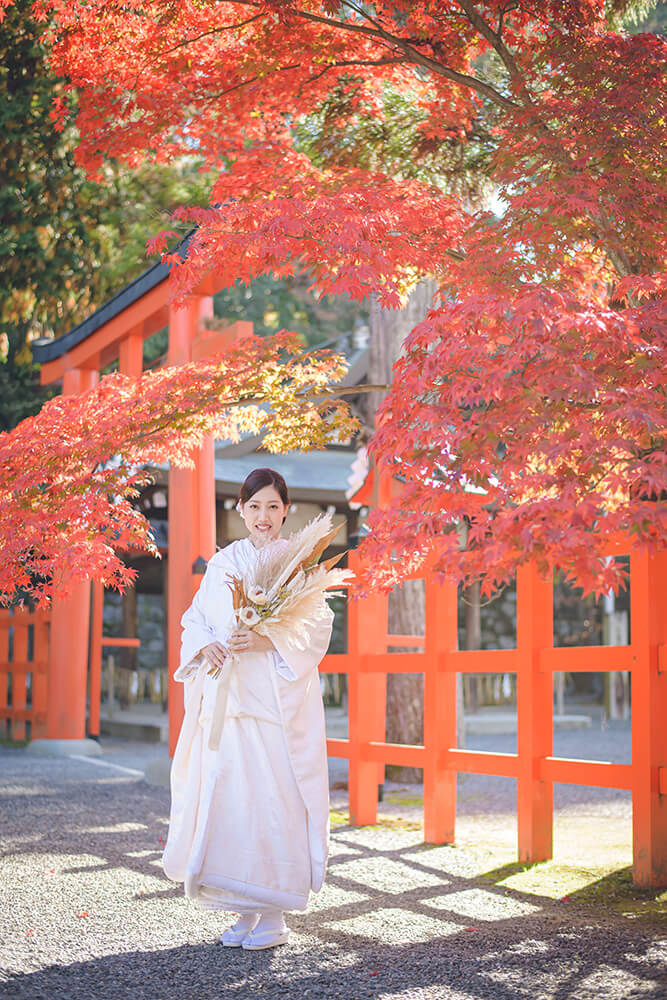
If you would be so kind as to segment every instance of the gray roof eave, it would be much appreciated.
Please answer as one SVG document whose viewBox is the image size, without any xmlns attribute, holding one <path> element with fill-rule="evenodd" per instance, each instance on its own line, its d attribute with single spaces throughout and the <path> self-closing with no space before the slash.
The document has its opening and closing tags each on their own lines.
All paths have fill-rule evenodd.
<svg viewBox="0 0 667 1000">
<path fill-rule="evenodd" d="M 53 339 L 40 338 L 31 343 L 34 363 L 42 364 L 56 360 L 82 342 L 104 325 L 112 320 L 124 310 L 133 304 L 169 277 L 169 268 L 161 263 L 156 263 L 130 282 L 88 317 L 60 337 Z M 184 258 L 195 230 L 191 230 L 173 250 Z"/>
</svg>

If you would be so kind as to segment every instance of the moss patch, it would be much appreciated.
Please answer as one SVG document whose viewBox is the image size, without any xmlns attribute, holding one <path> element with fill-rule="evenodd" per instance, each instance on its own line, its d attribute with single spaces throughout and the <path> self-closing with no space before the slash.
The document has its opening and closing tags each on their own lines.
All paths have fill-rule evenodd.
<svg viewBox="0 0 667 1000">
<path fill-rule="evenodd" d="M 330 824 L 332 828 L 350 825 L 349 820 L 349 816 L 345 813 L 331 808 L 330 813 Z"/>
<path fill-rule="evenodd" d="M 607 912 L 611 911 L 630 919 L 644 918 L 654 922 L 667 920 L 667 890 L 640 887 L 633 884 L 631 866 L 618 869 L 599 867 L 586 868 L 551 860 L 537 864 L 511 863 L 482 874 L 481 878 L 522 893 L 586 905 Z"/>
<path fill-rule="evenodd" d="M 20 740 L 16 740 L 6 739 L 2 738 L 4 739 L 0 739 L 0 746 L 3 747 L 18 749 L 21 749 L 26 747 L 30 741 L 28 738 Z"/>
<path fill-rule="evenodd" d="M 610 873 L 578 891 L 575 898 L 579 902 L 596 905 L 602 905 L 629 918 L 639 918 L 644 917 L 657 918 L 667 922 L 667 890 L 650 888 L 635 885 L 632 880 L 632 868 L 625 868 Z"/>
<path fill-rule="evenodd" d="M 418 831 L 422 829 L 422 823 L 412 820 L 399 816 L 386 816 L 379 816 L 376 824 L 369 824 L 364 828 L 377 829 L 398 829 L 412 831 Z M 348 813 L 333 809 L 330 809 L 330 824 L 332 828 L 348 827 L 351 825 Z"/>
<path fill-rule="evenodd" d="M 398 805 L 406 807 L 410 806 L 419 807 L 423 807 L 423 796 L 397 792 L 385 796 L 384 801 L 386 804 Z"/>
</svg>

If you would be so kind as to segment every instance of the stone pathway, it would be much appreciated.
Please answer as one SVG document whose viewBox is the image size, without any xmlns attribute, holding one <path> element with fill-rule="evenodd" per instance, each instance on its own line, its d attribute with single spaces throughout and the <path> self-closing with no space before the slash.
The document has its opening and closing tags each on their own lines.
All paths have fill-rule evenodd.
<svg viewBox="0 0 667 1000">
<path fill-rule="evenodd" d="M 145 757 L 156 750 L 120 744 L 105 746 L 104 766 L 87 760 L 35 758 L 17 750 L 0 749 L 0 997 L 24 1000 L 177 1000 L 320 997 L 335 1000 L 519 1000 L 626 1000 L 667 998 L 667 941 L 656 923 L 507 887 L 493 839 L 504 838 L 502 812 L 496 822 L 493 801 L 465 781 L 462 786 L 462 839 L 468 846 L 426 848 L 417 825 L 414 788 L 388 787 L 383 824 L 372 828 L 334 827 L 328 881 L 305 915 L 290 915 L 291 942 L 281 949 L 253 954 L 219 947 L 217 937 L 230 920 L 226 915 L 200 911 L 162 873 L 159 861 L 167 827 L 168 792 L 138 778 Z M 336 791 L 335 805 L 344 806 L 344 792 Z"/>
</svg>

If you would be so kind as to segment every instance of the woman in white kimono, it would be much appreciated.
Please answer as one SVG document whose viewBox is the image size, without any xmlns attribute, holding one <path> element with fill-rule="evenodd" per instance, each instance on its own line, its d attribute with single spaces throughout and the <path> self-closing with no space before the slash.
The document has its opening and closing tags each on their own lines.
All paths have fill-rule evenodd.
<svg viewBox="0 0 667 1000">
<path fill-rule="evenodd" d="M 310 891 L 318 891 L 323 883 L 328 851 L 329 797 L 324 714 L 317 668 L 328 647 L 333 616 L 324 599 L 319 623 L 310 630 L 307 648 L 282 640 L 274 643 L 252 631 L 235 627 L 229 578 L 250 571 L 264 544 L 282 545 L 279 533 L 290 505 L 284 478 L 270 469 L 257 469 L 249 475 L 241 489 L 238 508 L 249 535 L 217 552 L 209 562 L 199 590 L 182 619 L 183 630 L 181 662 L 175 677 L 185 683 L 185 715 L 174 756 L 171 775 L 171 816 L 162 866 L 170 879 L 184 882 L 185 894 L 206 908 L 228 910 L 241 916 L 221 938 L 223 945 L 255 950 L 286 943 L 289 934 L 282 912 L 306 909 Z M 212 667 L 223 668 L 219 680 L 208 674 Z"/>
</svg>

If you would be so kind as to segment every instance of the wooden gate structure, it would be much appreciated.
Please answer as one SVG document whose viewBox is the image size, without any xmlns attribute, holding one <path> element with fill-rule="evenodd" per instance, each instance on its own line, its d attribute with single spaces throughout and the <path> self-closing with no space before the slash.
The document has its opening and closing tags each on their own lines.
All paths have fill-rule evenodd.
<svg viewBox="0 0 667 1000">
<path fill-rule="evenodd" d="M 44 610 L 32 612 L 11 608 L 0 608 L 0 724 L 7 728 L 8 722 L 12 741 L 23 741 L 26 737 L 26 723 L 30 724 L 30 733 L 32 740 L 46 735 L 48 672 L 49 632 L 50 612 Z"/>
<path fill-rule="evenodd" d="M 517 574 L 517 632 L 515 649 L 463 651 L 457 649 L 457 588 L 425 576 L 425 636 L 405 636 L 388 633 L 388 597 L 376 595 L 348 602 L 348 652 L 326 656 L 319 670 L 348 675 L 348 739 L 328 739 L 328 756 L 347 758 L 350 818 L 355 825 L 374 824 L 377 818 L 378 786 L 383 782 L 386 763 L 423 768 L 425 842 L 454 843 L 455 833 L 457 773 L 469 772 L 517 779 L 518 859 L 534 863 L 552 858 L 553 782 L 631 790 L 633 805 L 633 870 L 636 884 L 667 887 L 667 553 L 652 553 L 644 549 L 630 553 L 631 593 L 631 643 L 626 646 L 553 647 L 553 585 L 527 563 Z M 553 757 L 553 672 L 558 671 L 611 671 L 630 670 L 632 682 L 632 764 Z M 24 738 L 26 721 L 32 724 L 32 737 L 58 733 L 57 722 L 49 712 L 48 691 L 57 680 L 47 671 L 49 612 L 2 610 L 0 614 L 0 719 L 11 720 L 13 740 Z M 457 673 L 515 673 L 517 677 L 517 754 L 458 749 L 456 677 Z M 419 746 L 385 743 L 386 675 L 399 672 L 424 673 L 424 744 Z M 32 673 L 32 706 L 26 705 L 26 679 Z M 389 647 L 421 647 L 421 652 L 393 653 Z M 172 737 L 176 738 L 181 720 L 171 721 Z M 7 695 L 11 676 L 11 701 Z"/>
<path fill-rule="evenodd" d="M 102 369 L 116 360 L 121 373 L 138 377 L 143 369 L 143 341 L 167 327 L 168 333 L 167 364 L 177 366 L 221 353 L 238 337 L 253 331 L 250 323 L 238 322 L 224 330 L 206 331 L 206 320 L 213 316 L 213 294 L 218 290 L 212 279 L 207 279 L 189 295 L 182 308 L 176 309 L 170 300 L 169 272 L 166 266 L 156 263 L 90 316 L 57 340 L 33 341 L 33 359 L 41 364 L 41 384 L 61 383 L 63 394 L 78 394 L 96 386 Z M 211 436 L 199 451 L 194 468 L 169 470 L 169 543 L 167 611 L 169 687 L 168 697 L 172 753 L 183 714 L 183 687 L 172 679 L 180 657 L 180 618 L 192 600 L 201 579 L 201 566 L 215 553 L 215 509 L 214 442 Z M 89 658 L 93 665 L 91 678 L 94 696 L 98 698 L 102 638 L 102 591 L 98 584 L 91 585 L 83 582 L 66 598 L 54 600 L 51 611 L 51 632 L 48 656 L 49 683 L 46 738 L 56 740 L 83 740 L 86 735 L 86 693 Z M 180 253 L 186 254 L 188 239 L 180 246 Z M 99 721 L 94 712 L 93 730 Z"/>
<path fill-rule="evenodd" d="M 667 887 L 667 553 L 631 551 L 631 646 L 553 648 L 552 587 L 530 563 L 519 571 L 517 585 L 517 645 L 513 650 L 458 651 L 456 589 L 426 579 L 426 625 L 423 639 L 388 635 L 386 597 L 376 596 L 348 604 L 348 654 L 326 656 L 322 671 L 348 674 L 349 739 L 328 741 L 329 754 L 349 759 L 350 813 L 355 824 L 371 823 L 376 819 L 378 786 L 386 763 L 423 767 L 425 839 L 435 844 L 454 840 L 457 773 L 468 771 L 516 778 L 519 859 L 538 862 L 552 856 L 553 781 L 629 789 L 633 795 L 634 878 L 640 884 Z M 139 376 L 143 366 L 143 340 L 167 326 L 169 331 L 168 364 L 179 365 L 218 353 L 251 325 L 242 323 L 210 335 L 203 328 L 213 309 L 214 285 L 200 286 L 177 311 L 171 303 L 167 269 L 157 264 L 77 327 L 57 340 L 32 345 L 44 384 L 61 381 L 64 394 L 81 392 L 95 385 L 101 368 L 117 358 L 121 372 Z M 30 720 L 34 735 L 56 740 L 82 740 L 85 736 L 91 602 L 91 585 L 82 583 L 68 598 L 54 601 L 49 616 L 0 611 L 0 719 L 11 719 L 15 738 Z M 194 469 L 170 469 L 169 482 L 168 646 L 170 747 L 172 754 L 183 715 L 182 685 L 173 682 L 180 646 L 180 620 L 200 583 L 200 567 L 215 551 L 214 441 L 208 440 L 200 452 Z M 632 765 L 554 758 L 553 754 L 553 671 L 632 671 Z M 516 754 L 481 753 L 456 747 L 456 672 L 517 673 L 518 744 Z M 386 674 L 405 671 L 425 674 L 424 746 L 404 746 L 385 743 Z M 93 602 L 93 659 L 99 657 L 100 591 Z M 33 706 L 26 707 L 26 674 L 33 673 Z M 389 646 L 423 647 L 423 652 L 390 653 Z M 377 502 L 382 503 L 388 487 L 379 482 Z M 12 699 L 7 696 L 10 675 Z"/>
<path fill-rule="evenodd" d="M 517 789 L 518 855 L 521 861 L 538 862 L 553 857 L 553 782 L 631 790 L 633 805 L 633 873 L 637 885 L 667 886 L 667 553 L 631 552 L 631 645 L 553 648 L 553 582 L 542 577 L 533 563 L 523 566 L 517 574 L 517 640 L 515 649 L 463 651 L 457 649 L 457 587 L 439 584 L 433 577 L 425 579 L 425 635 L 421 637 L 388 634 L 388 598 L 380 595 L 348 603 L 348 653 L 325 656 L 321 671 L 348 674 L 348 739 L 328 739 L 328 755 L 349 759 L 349 803 L 351 822 L 361 825 L 377 822 L 378 786 L 383 780 L 385 764 L 423 768 L 425 842 L 438 844 L 455 842 L 457 773 L 465 772 L 516 778 Z M 611 671 L 630 670 L 632 682 L 632 764 L 553 757 L 553 672 L 558 671 Z M 515 673 L 517 677 L 517 754 L 465 750 L 457 747 L 456 674 L 461 673 Z M 387 673 L 424 673 L 424 746 L 385 743 L 385 713 Z M 421 646 L 424 652 L 388 653 L 389 646 Z"/>
</svg>

